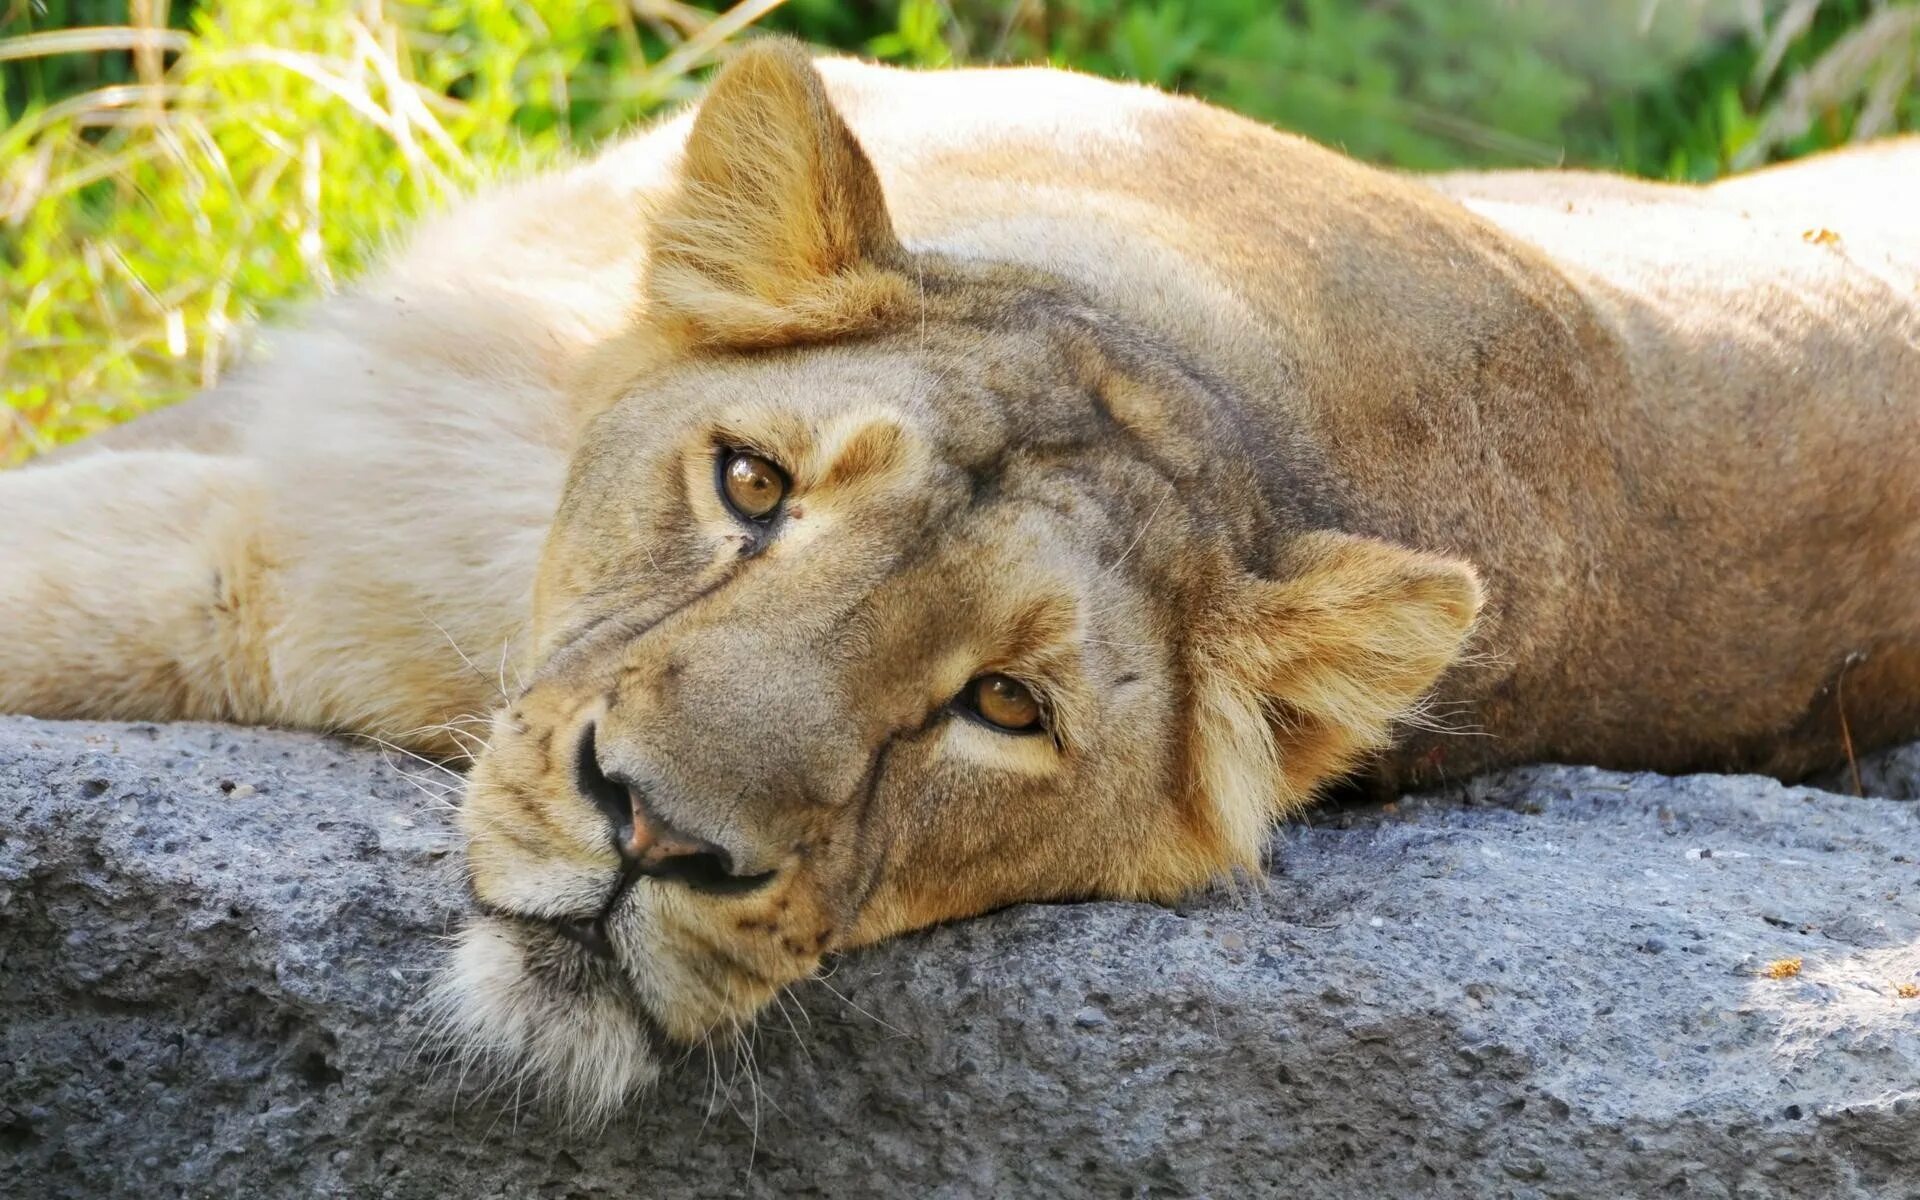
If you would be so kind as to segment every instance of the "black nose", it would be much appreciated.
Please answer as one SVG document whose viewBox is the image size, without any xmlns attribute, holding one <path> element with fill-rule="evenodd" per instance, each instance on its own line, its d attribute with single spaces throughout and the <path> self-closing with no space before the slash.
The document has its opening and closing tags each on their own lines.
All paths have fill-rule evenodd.
<svg viewBox="0 0 1920 1200">
<path fill-rule="evenodd" d="M 749 874 L 737 873 L 731 853 L 715 843 L 674 826 L 649 808 L 644 789 L 605 773 L 598 763 L 595 727 L 590 725 L 582 736 L 577 753 L 576 782 L 578 789 L 608 818 L 615 847 L 633 874 L 684 884 L 696 891 L 717 895 L 740 895 L 757 889 L 772 879 L 773 871 Z"/>
</svg>

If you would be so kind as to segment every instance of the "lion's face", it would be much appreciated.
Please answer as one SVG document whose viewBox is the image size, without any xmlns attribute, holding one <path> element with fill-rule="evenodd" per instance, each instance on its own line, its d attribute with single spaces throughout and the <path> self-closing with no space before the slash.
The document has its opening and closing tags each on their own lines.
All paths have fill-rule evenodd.
<svg viewBox="0 0 1920 1200">
<path fill-rule="evenodd" d="M 909 320 L 896 320 L 883 213 L 827 213 L 853 233 L 798 257 L 833 281 L 753 280 L 753 269 L 715 254 L 781 252 L 732 236 L 720 250 L 664 218 L 651 297 L 655 325 L 681 321 L 678 348 L 628 384 L 585 433 L 542 563 L 534 620 L 540 666 L 496 726 L 471 780 L 463 818 L 480 917 L 466 933 L 448 984 L 467 1039 L 555 1077 L 583 1107 L 603 1112 L 653 1077 L 662 1050 L 747 1018 L 833 951 L 1021 900 L 1101 896 L 1168 897 L 1256 859 L 1270 818 L 1371 745 L 1447 663 L 1478 603 L 1470 574 L 1457 566 L 1364 540 L 1304 530 L 1327 515 L 1310 503 L 1251 496 L 1246 456 L 1286 447 L 1228 445 L 1224 397 L 1184 363 L 1046 286 L 992 267 L 920 262 Z M 687 171 L 698 180 L 718 173 L 701 155 L 745 152 L 727 115 L 742 104 L 802 112 L 781 144 L 824 138 L 807 169 L 866 170 L 803 62 L 775 50 L 750 57 L 721 80 L 695 128 Z M 728 178 L 693 192 L 706 214 L 739 186 L 737 163 Z M 848 204 L 878 202 L 845 182 L 826 191 Z"/>
<path fill-rule="evenodd" d="M 558 1005 L 607 989 L 606 1011 L 632 1005 L 671 1038 L 687 1040 L 756 1009 L 835 949 L 1019 899 L 1180 890 L 1217 862 L 1179 810 L 1180 678 L 1170 635 L 1178 596 L 1152 594 L 1124 556 L 1147 525 L 1158 483 L 1122 461 L 1106 480 L 1059 460 L 1086 445 L 1018 452 L 1002 432 L 941 421 L 954 386 L 880 349 L 867 354 L 809 351 L 658 376 L 594 425 L 551 538 L 536 621 L 547 663 L 497 724 L 466 804 L 474 893 L 497 919 L 473 951 Z"/>
</svg>

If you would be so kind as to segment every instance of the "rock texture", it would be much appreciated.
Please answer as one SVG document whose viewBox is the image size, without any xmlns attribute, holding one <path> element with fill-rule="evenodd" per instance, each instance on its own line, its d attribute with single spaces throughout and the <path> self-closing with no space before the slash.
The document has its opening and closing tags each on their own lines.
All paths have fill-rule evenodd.
<svg viewBox="0 0 1920 1200">
<path fill-rule="evenodd" d="M 851 956 L 767 1018 L 749 1045 L 694 1053 L 629 1120 L 589 1137 L 435 1063 L 412 1009 L 459 906 L 457 855 L 441 808 L 378 755 L 323 738 L 202 726 L 115 726 L 0 721 L 0 1196 L 318 1196 L 389 1197 L 1560 1196 L 1920 1197 L 1920 1000 L 1900 993 L 1920 977 L 1920 806 L 1725 777 L 1672 778 L 1532 767 L 1386 808 L 1323 813 L 1278 838 L 1270 884 L 1169 909 L 1127 904 L 1022 907 Z M 1870 765 L 1876 789 L 1912 796 L 1919 759 L 1911 750 Z"/>
</svg>

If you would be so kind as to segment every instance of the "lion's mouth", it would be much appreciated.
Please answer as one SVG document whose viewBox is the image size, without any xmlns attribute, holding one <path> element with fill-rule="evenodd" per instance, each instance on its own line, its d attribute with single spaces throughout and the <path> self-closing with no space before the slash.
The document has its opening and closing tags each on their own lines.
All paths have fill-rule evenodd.
<svg viewBox="0 0 1920 1200">
<path fill-rule="evenodd" d="M 647 872 L 636 862 L 626 861 L 597 911 L 583 915 L 544 915 L 515 910 L 487 901 L 469 886 L 469 899 L 481 914 L 537 936 L 555 935 L 586 952 L 594 960 L 610 964 L 618 961 L 609 926 L 634 887 Z"/>
<path fill-rule="evenodd" d="M 592 957 L 603 962 L 611 962 L 616 959 L 606 929 L 605 913 L 593 918 L 565 918 L 554 921 L 553 928 L 560 936 L 580 947 Z"/>
<path fill-rule="evenodd" d="M 623 865 L 619 878 L 599 912 L 591 917 L 562 917 L 554 920 L 553 928 L 562 937 L 579 946 L 595 959 L 609 963 L 617 961 L 608 925 L 633 887 L 644 874 L 639 864 L 629 861 Z"/>
<path fill-rule="evenodd" d="M 521 940 L 543 948 L 574 947 L 595 963 L 613 965 L 619 962 L 609 930 L 609 920 L 619 900 L 617 895 L 612 902 L 597 913 L 584 916 L 547 916 L 526 913 L 475 900 L 475 908 L 482 919 L 491 921 L 517 934 Z"/>
</svg>

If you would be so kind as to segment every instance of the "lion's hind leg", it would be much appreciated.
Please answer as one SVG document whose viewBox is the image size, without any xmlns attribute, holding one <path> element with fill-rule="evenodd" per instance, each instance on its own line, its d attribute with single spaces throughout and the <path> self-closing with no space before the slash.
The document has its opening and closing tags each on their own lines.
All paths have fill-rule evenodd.
<svg viewBox="0 0 1920 1200">
<path fill-rule="evenodd" d="M 271 708 L 272 683 L 266 649 L 272 621 L 271 567 L 257 521 L 260 491 L 252 467 L 244 459 L 176 451 L 104 452 L 0 475 L 0 711 L 58 718 L 260 720 Z"/>
</svg>

